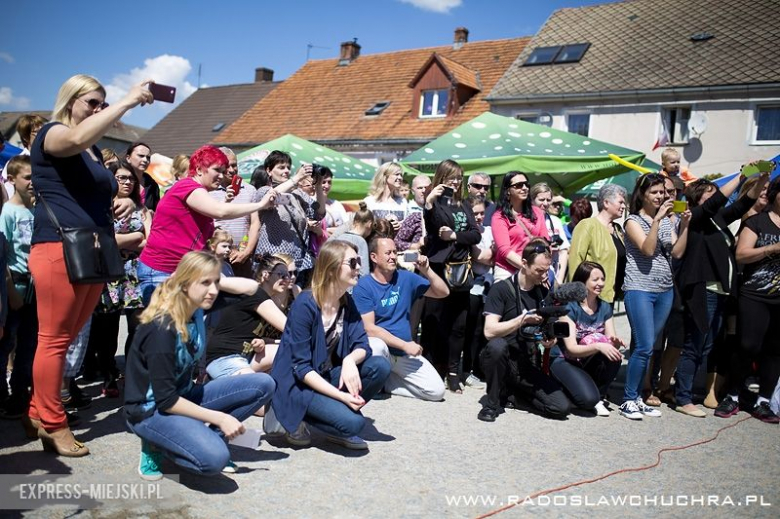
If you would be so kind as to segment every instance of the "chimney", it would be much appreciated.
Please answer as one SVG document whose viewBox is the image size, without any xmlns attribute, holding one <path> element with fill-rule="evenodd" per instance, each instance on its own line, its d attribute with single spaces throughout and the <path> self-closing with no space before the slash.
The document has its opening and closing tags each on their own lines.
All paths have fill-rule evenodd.
<svg viewBox="0 0 780 519">
<path fill-rule="evenodd" d="M 340 57 L 339 66 L 347 65 L 359 57 L 361 46 L 357 42 L 357 38 L 355 38 L 351 41 L 341 43 Z"/>
<path fill-rule="evenodd" d="M 469 32 L 467 28 L 463 27 L 459 27 L 455 29 L 454 34 L 453 49 L 457 50 L 461 48 L 464 44 L 468 42 L 468 36 Z"/>
<path fill-rule="evenodd" d="M 255 68 L 255 82 L 273 82 L 274 71 L 271 69 L 263 67 Z"/>
</svg>

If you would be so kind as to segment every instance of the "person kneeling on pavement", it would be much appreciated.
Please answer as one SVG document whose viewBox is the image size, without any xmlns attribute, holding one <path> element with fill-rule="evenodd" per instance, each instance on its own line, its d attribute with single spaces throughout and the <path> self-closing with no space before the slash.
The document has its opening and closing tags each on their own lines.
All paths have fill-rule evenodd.
<svg viewBox="0 0 780 519">
<path fill-rule="evenodd" d="M 538 410 L 548 417 L 562 419 L 570 413 L 571 403 L 558 381 L 541 370 L 539 344 L 548 350 L 556 344 L 555 338 L 538 340 L 521 335 L 521 328 L 542 324 L 543 318 L 535 313 L 549 293 L 544 285 L 552 260 L 551 250 L 545 239 L 534 239 L 522 251 L 522 266 L 517 273 L 493 286 L 485 302 L 485 336 L 488 342 L 480 357 L 487 384 L 487 395 L 477 419 L 492 423 L 504 410 L 504 406 L 514 405 L 512 398 L 525 398 Z"/>
<path fill-rule="evenodd" d="M 410 313 L 413 303 L 423 297 L 442 298 L 450 294 L 446 282 L 431 269 L 427 257 L 418 254 L 415 264 L 421 275 L 397 268 L 397 252 L 395 242 L 391 238 L 375 237 L 368 246 L 373 269 L 369 276 L 361 277 L 353 292 L 353 296 L 369 338 L 373 354 L 387 359 L 392 367 L 390 375 L 385 384 L 385 391 L 395 395 L 417 398 L 430 401 L 442 401 L 445 390 L 443 380 L 429 361 L 422 356 L 423 348 L 412 340 Z"/>
</svg>

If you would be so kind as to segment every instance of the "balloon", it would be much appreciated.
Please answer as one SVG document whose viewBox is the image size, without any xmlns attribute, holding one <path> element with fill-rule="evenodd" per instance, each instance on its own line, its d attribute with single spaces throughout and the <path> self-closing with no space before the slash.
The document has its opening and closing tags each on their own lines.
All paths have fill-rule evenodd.
<svg viewBox="0 0 780 519">
<path fill-rule="evenodd" d="M 653 172 L 653 170 L 631 163 L 613 154 L 608 154 L 608 157 L 619 164 L 630 169 L 635 170 L 641 173 L 645 174 Z"/>
</svg>

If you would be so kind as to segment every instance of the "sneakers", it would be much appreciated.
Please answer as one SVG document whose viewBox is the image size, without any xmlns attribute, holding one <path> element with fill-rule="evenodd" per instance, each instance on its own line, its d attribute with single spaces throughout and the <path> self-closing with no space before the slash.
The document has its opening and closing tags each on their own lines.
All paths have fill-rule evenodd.
<svg viewBox="0 0 780 519">
<path fill-rule="evenodd" d="M 635 403 L 639 412 L 645 416 L 652 417 L 660 417 L 662 414 L 660 410 L 656 409 L 645 404 L 641 398 L 638 398 Z"/>
<path fill-rule="evenodd" d="M 477 389 L 485 389 L 486 383 L 481 380 L 472 373 L 469 374 L 465 381 L 465 385 L 472 388 Z"/>
<path fill-rule="evenodd" d="M 632 420 L 642 420 L 644 415 L 639 409 L 635 401 L 624 401 L 619 408 L 620 415 Z"/>
<path fill-rule="evenodd" d="M 138 472 L 141 478 L 147 481 L 156 481 L 163 478 L 163 474 L 161 469 L 163 456 L 161 452 L 144 440 L 142 440 L 141 452 L 138 469 Z"/>
<path fill-rule="evenodd" d="M 228 460 L 227 465 L 223 468 L 221 472 L 225 474 L 234 474 L 238 472 L 238 467 L 232 460 Z"/>
<path fill-rule="evenodd" d="M 325 439 L 330 442 L 344 447 L 351 450 L 368 450 L 368 445 L 362 438 L 358 436 L 344 437 L 340 437 L 328 435 Z"/>
<path fill-rule="evenodd" d="M 752 416 L 766 423 L 775 424 L 780 423 L 780 418 L 771 410 L 770 405 L 768 401 L 764 401 L 755 406 L 751 412 Z"/>
<path fill-rule="evenodd" d="M 714 415 L 721 418 L 728 418 L 736 414 L 740 411 L 738 402 L 729 396 L 726 396 L 720 403 L 714 411 Z"/>
<path fill-rule="evenodd" d="M 606 406 L 603 401 L 599 401 L 594 407 L 594 410 L 597 416 L 603 417 L 607 417 L 610 416 L 610 412 L 608 408 Z"/>
<path fill-rule="evenodd" d="M 293 446 L 298 447 L 308 447 L 311 443 L 311 437 L 310 432 L 305 422 L 301 422 L 295 432 L 291 433 L 285 433 L 285 438 L 288 443 Z"/>
</svg>

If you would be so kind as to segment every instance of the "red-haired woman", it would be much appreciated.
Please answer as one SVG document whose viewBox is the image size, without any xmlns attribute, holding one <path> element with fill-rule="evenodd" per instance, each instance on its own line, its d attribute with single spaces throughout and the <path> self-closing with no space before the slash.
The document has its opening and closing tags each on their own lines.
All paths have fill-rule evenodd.
<svg viewBox="0 0 780 519">
<path fill-rule="evenodd" d="M 179 181 L 170 188 L 157 207 L 146 246 L 141 254 L 137 271 L 144 302 L 148 303 L 154 288 L 174 272 L 178 263 L 186 253 L 195 250 L 203 250 L 214 231 L 214 219 L 225 219 L 238 218 L 273 206 L 276 194 L 275 190 L 269 190 L 261 200 L 254 203 L 240 204 L 230 203 L 231 198 L 222 203 L 211 198 L 207 192 L 217 189 L 228 164 L 227 156 L 215 147 L 207 145 L 198 149 L 190 159 L 188 177 Z"/>
</svg>

